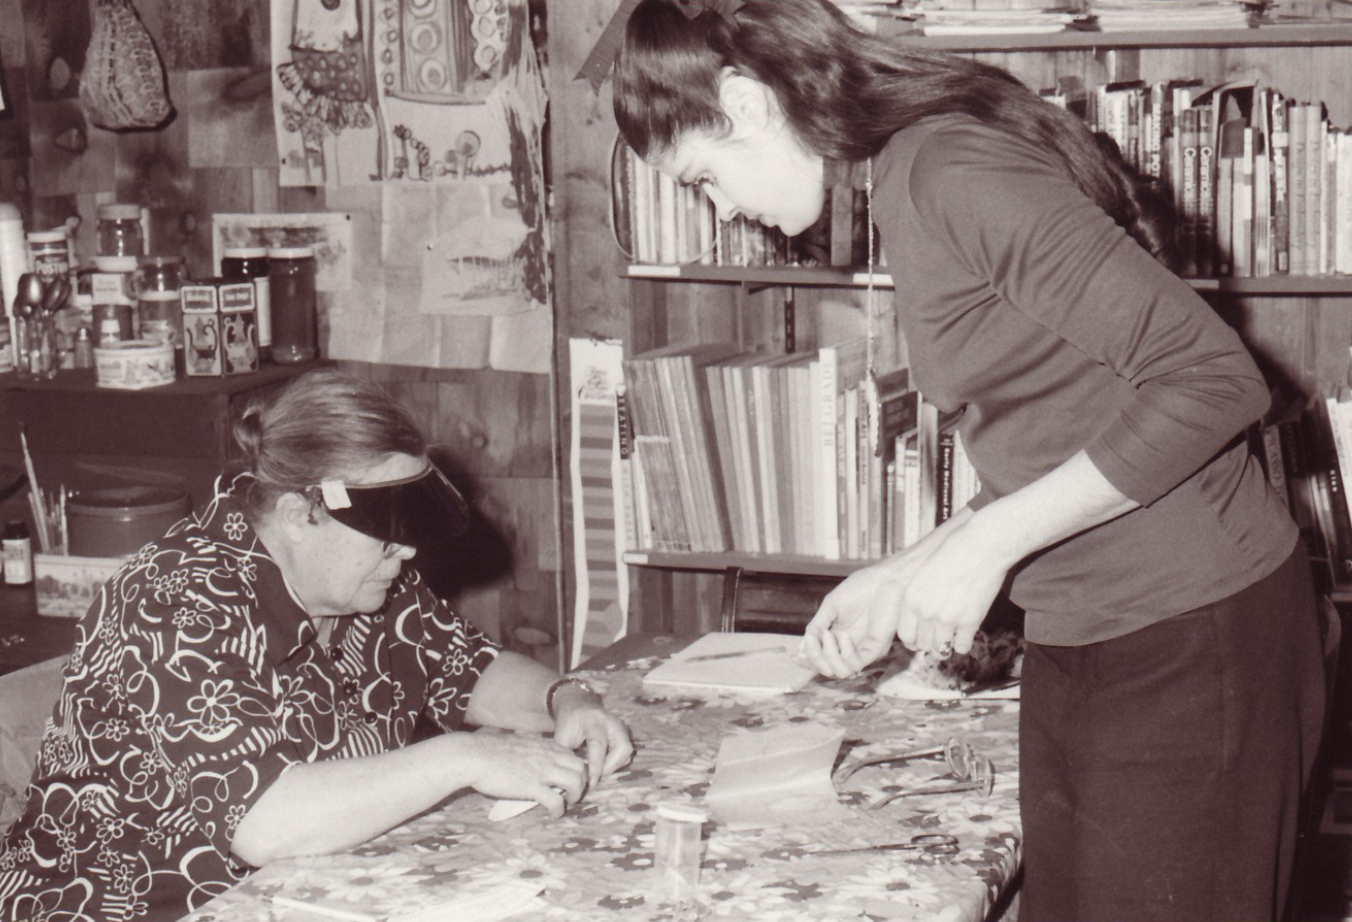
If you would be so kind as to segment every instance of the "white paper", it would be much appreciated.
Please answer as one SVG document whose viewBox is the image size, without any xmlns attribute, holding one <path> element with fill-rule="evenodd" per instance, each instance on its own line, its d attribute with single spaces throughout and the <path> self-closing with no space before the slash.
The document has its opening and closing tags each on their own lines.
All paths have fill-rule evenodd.
<svg viewBox="0 0 1352 922">
<path fill-rule="evenodd" d="M 820 824 L 847 817 L 850 811 L 839 803 L 831 772 L 844 735 L 843 730 L 819 725 L 792 724 L 763 731 L 725 736 L 718 752 L 713 780 L 705 798 L 715 818 L 734 825 L 763 826 L 805 823 Z"/>
<path fill-rule="evenodd" d="M 714 632 L 705 635 L 648 673 L 644 679 L 646 685 L 686 686 L 748 694 L 783 694 L 800 690 L 815 678 L 817 672 L 800 664 L 794 657 L 802 640 L 799 635 L 753 632 Z M 738 653 L 746 655 L 701 660 L 700 657 L 717 656 Z"/>
</svg>

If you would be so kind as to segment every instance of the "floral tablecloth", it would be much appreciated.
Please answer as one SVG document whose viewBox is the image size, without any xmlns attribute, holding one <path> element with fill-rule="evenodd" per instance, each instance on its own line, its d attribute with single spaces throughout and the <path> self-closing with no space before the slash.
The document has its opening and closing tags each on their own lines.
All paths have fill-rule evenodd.
<svg viewBox="0 0 1352 922">
<path fill-rule="evenodd" d="M 1017 700 L 900 701 L 873 694 L 874 677 L 816 681 L 801 693 L 767 698 L 643 688 L 642 677 L 660 658 L 649 656 L 581 673 L 629 723 L 637 750 L 633 763 L 555 821 L 538 809 L 499 823 L 488 820 L 489 798 L 467 793 L 348 853 L 276 863 L 189 917 L 195 922 L 314 922 L 321 916 L 284 904 L 319 902 L 354 919 L 392 919 L 512 881 L 529 881 L 542 886 L 541 903 L 519 918 L 597 922 L 608 920 L 831 920 L 866 919 L 983 920 L 1018 868 L 1019 848 L 1016 759 Z M 943 759 L 918 759 L 901 765 L 864 768 L 840 786 L 839 798 L 851 808 L 849 821 L 748 831 L 708 822 L 698 904 L 671 905 L 658 900 L 653 862 L 655 804 L 676 799 L 700 804 L 712 778 L 719 743 L 727 734 L 774 727 L 793 722 L 812 722 L 843 729 L 847 745 L 863 752 L 936 745 L 960 736 L 993 762 L 996 781 L 989 798 L 969 791 L 903 798 L 878 811 L 867 806 L 884 792 L 953 784 Z M 945 833 L 959 838 L 957 855 L 881 852 L 830 856 L 809 854 L 809 848 L 903 841 L 918 833 Z"/>
</svg>

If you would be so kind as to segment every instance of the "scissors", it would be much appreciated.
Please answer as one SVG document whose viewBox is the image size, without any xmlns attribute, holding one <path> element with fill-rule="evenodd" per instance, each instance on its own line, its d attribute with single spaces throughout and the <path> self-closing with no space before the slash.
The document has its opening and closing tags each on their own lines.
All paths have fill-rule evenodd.
<svg viewBox="0 0 1352 922">
<path fill-rule="evenodd" d="M 813 849 L 807 853 L 817 855 L 832 855 L 884 851 L 904 851 L 913 850 L 932 855 L 947 855 L 956 854 L 959 850 L 958 839 L 951 835 L 934 833 L 914 835 L 909 841 L 877 844 L 865 846 L 830 849 Z"/>
</svg>

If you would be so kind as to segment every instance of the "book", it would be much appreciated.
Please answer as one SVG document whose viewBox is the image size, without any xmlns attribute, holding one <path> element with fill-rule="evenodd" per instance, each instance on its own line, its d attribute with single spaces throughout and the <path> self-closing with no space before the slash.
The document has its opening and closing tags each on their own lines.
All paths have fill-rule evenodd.
<svg viewBox="0 0 1352 922">
<path fill-rule="evenodd" d="M 1269 102 L 1270 200 L 1272 220 L 1271 243 L 1272 254 L 1271 267 L 1274 274 L 1285 274 L 1290 272 L 1289 247 L 1288 156 L 1290 137 L 1288 129 L 1287 101 L 1281 92 L 1270 91 Z"/>
<path fill-rule="evenodd" d="M 763 695 L 789 693 L 800 690 L 816 677 L 814 670 L 795 661 L 793 656 L 802 640 L 800 635 L 753 632 L 715 632 L 703 635 L 646 674 L 643 680 L 645 686 L 671 686 Z"/>
<path fill-rule="evenodd" d="M 1324 182 L 1324 133 L 1326 125 L 1321 104 L 1307 104 L 1305 108 L 1305 200 L 1304 264 L 1307 275 L 1321 273 L 1323 226 L 1322 198 Z"/>
</svg>

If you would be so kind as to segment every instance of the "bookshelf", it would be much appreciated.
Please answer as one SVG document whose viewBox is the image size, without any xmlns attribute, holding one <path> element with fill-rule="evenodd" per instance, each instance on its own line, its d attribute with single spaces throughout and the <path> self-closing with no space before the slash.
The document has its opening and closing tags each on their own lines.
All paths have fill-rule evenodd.
<svg viewBox="0 0 1352 922">
<path fill-rule="evenodd" d="M 555 140 L 556 166 L 570 175 L 559 201 L 571 239 L 559 248 L 558 298 L 565 336 L 602 336 L 623 340 L 627 356 L 676 342 L 725 341 L 747 348 L 808 350 L 863 334 L 866 323 L 862 304 L 869 277 L 860 267 L 630 265 L 607 236 L 595 245 L 582 245 L 578 231 L 609 209 L 608 136 L 596 126 L 611 126 L 607 90 L 598 97 L 587 87 L 561 86 L 551 103 L 557 113 L 577 115 L 586 129 L 567 126 Z M 1035 90 L 1057 85 L 1064 78 L 1078 78 L 1086 87 L 1131 80 L 1150 82 L 1195 76 L 1207 86 L 1253 77 L 1291 98 L 1324 103 L 1330 124 L 1352 128 L 1352 99 L 1343 89 L 1352 84 L 1352 21 L 1279 22 L 1242 30 L 1091 32 L 927 38 L 896 33 L 897 41 L 969 55 L 1011 71 Z M 1352 344 L 1352 275 L 1192 278 L 1188 282 L 1243 336 L 1269 377 L 1291 391 L 1313 396 L 1348 377 L 1348 346 Z M 732 567 L 774 573 L 844 576 L 865 562 L 784 555 L 648 552 L 626 554 L 631 574 L 631 617 L 637 629 L 715 628 L 723 573 Z M 569 32 L 556 47 L 584 57 L 597 31 L 551 22 Z M 890 308 L 891 278 L 879 270 L 872 279 Z M 615 0 L 588 0 L 604 23 Z M 905 343 L 886 344 L 898 362 L 904 363 Z"/>
</svg>

